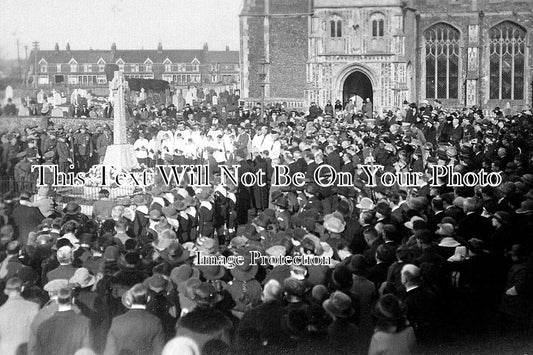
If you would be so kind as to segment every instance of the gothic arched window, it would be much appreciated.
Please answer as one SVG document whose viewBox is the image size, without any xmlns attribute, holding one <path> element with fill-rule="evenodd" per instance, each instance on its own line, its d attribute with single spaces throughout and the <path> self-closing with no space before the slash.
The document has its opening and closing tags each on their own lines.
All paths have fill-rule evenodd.
<svg viewBox="0 0 533 355">
<path fill-rule="evenodd" d="M 375 37 L 383 37 L 384 35 L 384 20 L 382 19 L 378 19 L 380 20 L 373 20 L 372 23 L 372 36 Z"/>
<path fill-rule="evenodd" d="M 372 26 L 372 37 L 384 37 L 385 33 L 385 15 L 380 12 L 376 12 L 372 14 L 370 18 Z"/>
<path fill-rule="evenodd" d="M 458 99 L 459 55 L 459 46 L 460 34 L 458 30 L 451 26 L 443 23 L 439 23 L 430 27 L 424 32 L 425 44 L 425 70 L 426 98 L 453 99 Z"/>
<path fill-rule="evenodd" d="M 332 19 L 330 22 L 330 36 L 334 38 L 337 37 L 342 37 L 342 20 L 340 19 Z"/>
<path fill-rule="evenodd" d="M 505 99 L 518 100 L 524 97 L 525 43 L 526 34 L 524 29 L 513 23 L 507 21 L 499 24 L 490 29 L 489 34 L 490 81 L 490 99 Z"/>
</svg>

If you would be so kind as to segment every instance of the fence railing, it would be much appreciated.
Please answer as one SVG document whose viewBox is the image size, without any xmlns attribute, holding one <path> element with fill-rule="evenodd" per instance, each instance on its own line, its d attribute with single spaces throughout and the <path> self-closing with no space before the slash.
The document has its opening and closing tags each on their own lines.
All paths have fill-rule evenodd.
<svg viewBox="0 0 533 355">
<path fill-rule="evenodd" d="M 117 200 L 124 197 L 128 197 L 141 192 L 135 190 L 135 187 L 131 186 L 112 187 L 100 186 L 74 186 L 70 187 L 52 187 L 51 190 L 55 192 L 58 197 L 56 201 L 65 203 L 72 202 L 76 202 L 82 205 L 92 205 L 92 203 L 100 198 L 99 192 L 103 189 L 107 189 L 109 192 L 109 198 L 112 200 Z M 17 196 L 19 194 L 23 191 L 29 191 L 31 194 L 37 191 L 36 183 L 31 181 L 18 181 L 7 179 L 0 179 L 0 193 L 3 195 L 9 194 Z"/>
</svg>

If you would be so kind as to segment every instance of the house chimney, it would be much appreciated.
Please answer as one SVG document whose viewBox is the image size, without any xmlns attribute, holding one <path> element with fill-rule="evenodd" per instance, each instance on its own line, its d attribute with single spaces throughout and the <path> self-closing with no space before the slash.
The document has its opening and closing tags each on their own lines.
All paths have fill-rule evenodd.
<svg viewBox="0 0 533 355">
<path fill-rule="evenodd" d="M 157 49 L 158 53 L 160 53 L 160 55 L 163 51 L 162 43 L 160 42 L 159 41 Z"/>
<path fill-rule="evenodd" d="M 230 48 L 227 44 L 226 47 L 226 52 L 228 52 Z"/>
<path fill-rule="evenodd" d="M 70 52 L 71 48 L 70 50 L 70 45 L 68 42 L 66 45 L 66 51 L 69 52 Z"/>
<path fill-rule="evenodd" d="M 113 42 L 111 47 L 111 51 L 114 55 L 115 54 L 117 47 L 116 49 L 116 44 L 117 43 Z"/>
<path fill-rule="evenodd" d="M 58 43 L 55 43 L 55 53 L 58 54 L 59 52 L 59 47 Z"/>
<path fill-rule="evenodd" d="M 208 51 L 208 45 L 206 41 L 203 46 L 203 51 L 206 52 Z"/>
</svg>

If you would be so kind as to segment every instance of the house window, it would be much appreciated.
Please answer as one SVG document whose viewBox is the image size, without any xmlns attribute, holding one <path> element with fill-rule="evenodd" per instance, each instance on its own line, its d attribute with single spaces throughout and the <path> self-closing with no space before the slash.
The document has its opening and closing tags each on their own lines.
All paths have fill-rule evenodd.
<svg viewBox="0 0 533 355">
<path fill-rule="evenodd" d="M 49 77 L 47 76 L 39 76 L 38 79 L 38 84 L 44 85 L 48 85 L 49 83 Z"/>
<path fill-rule="evenodd" d="M 43 73 L 47 73 L 47 66 L 45 65 L 41 65 L 40 68 L 40 72 Z"/>
<path fill-rule="evenodd" d="M 78 83 L 78 76 L 74 75 L 69 75 L 68 78 L 68 84 L 73 85 L 77 85 Z"/>
<path fill-rule="evenodd" d="M 107 79 L 105 75 L 98 75 L 97 78 L 97 84 L 107 84 Z"/>
<path fill-rule="evenodd" d="M 431 27 L 424 32 L 425 44 L 425 68 L 426 98 L 439 99 L 458 99 L 458 94 L 459 53 L 459 45 L 460 35 L 458 30 L 447 24 L 440 23 Z"/>
<path fill-rule="evenodd" d="M 172 70 L 172 65 L 170 64 L 165 64 L 165 72 L 171 72 Z"/>
<path fill-rule="evenodd" d="M 99 72 L 104 72 L 105 70 L 105 64 L 99 64 Z"/>
<path fill-rule="evenodd" d="M 72 72 L 76 72 L 78 71 L 78 67 L 77 64 L 71 64 L 70 67 L 70 71 Z"/>
<path fill-rule="evenodd" d="M 212 75 L 211 78 L 212 76 L 212 81 L 213 83 L 217 82 L 217 75 Z"/>
<path fill-rule="evenodd" d="M 88 64 L 84 65 L 84 72 L 92 72 L 92 65 Z"/>
<path fill-rule="evenodd" d="M 139 65 L 137 64 L 133 64 L 131 67 L 131 71 L 134 72 L 139 72 Z"/>
<path fill-rule="evenodd" d="M 377 19 L 372 21 L 372 36 L 375 37 L 383 37 L 384 35 L 384 19 Z"/>
<path fill-rule="evenodd" d="M 172 75 L 167 74 L 163 74 L 162 76 L 162 80 L 164 80 L 170 83 L 174 82 L 173 81 Z"/>
<path fill-rule="evenodd" d="M 61 64 L 57 64 L 56 66 L 56 70 L 57 72 L 61 72 L 62 68 L 61 69 Z"/>
<path fill-rule="evenodd" d="M 119 71 L 124 72 L 125 65 L 123 64 L 119 64 L 118 67 L 119 67 Z"/>
<path fill-rule="evenodd" d="M 148 72 L 152 72 L 152 66 L 151 64 L 147 64 L 146 66 L 145 64 L 145 71 Z"/>
<path fill-rule="evenodd" d="M 525 45 L 526 33 L 524 29 L 513 23 L 506 21 L 490 29 L 489 34 L 490 77 L 490 99 L 502 99 L 519 100 L 524 98 L 525 56 Z"/>
<path fill-rule="evenodd" d="M 330 36 L 333 38 L 338 37 L 342 37 L 342 20 L 338 19 L 334 19 L 330 21 Z"/>
</svg>

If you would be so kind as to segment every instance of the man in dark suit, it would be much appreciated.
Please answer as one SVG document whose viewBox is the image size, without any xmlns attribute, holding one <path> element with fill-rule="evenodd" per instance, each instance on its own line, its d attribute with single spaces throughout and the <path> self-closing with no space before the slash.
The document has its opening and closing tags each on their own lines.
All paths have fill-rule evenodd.
<svg viewBox="0 0 533 355">
<path fill-rule="evenodd" d="M 292 176 L 297 172 L 299 172 L 303 169 L 301 169 L 301 165 L 299 163 L 295 161 L 293 156 L 290 152 L 286 152 L 288 153 L 285 153 L 284 159 L 289 169 L 289 175 Z"/>
<path fill-rule="evenodd" d="M 248 211 L 251 205 L 252 196 L 253 196 L 251 187 L 245 186 L 242 182 L 240 178 L 244 173 L 253 173 L 253 168 L 246 159 L 246 154 L 244 150 L 239 149 L 236 153 L 236 158 L 238 162 L 239 168 L 239 178 L 236 195 L 236 202 L 237 218 L 238 224 L 246 224 L 248 221 Z"/>
<path fill-rule="evenodd" d="M 6 248 L 6 252 L 7 256 L 0 265 L 0 280 L 4 280 L 6 281 L 12 277 L 16 276 L 19 271 L 23 269 L 31 269 L 30 267 L 23 264 L 18 258 L 19 253 L 21 249 L 21 243 L 18 241 L 12 241 L 7 244 Z"/>
<path fill-rule="evenodd" d="M 463 219 L 459 220 L 458 227 L 458 235 L 467 240 L 474 238 L 484 240 L 489 237 L 492 231 L 491 222 L 488 218 L 483 217 L 479 212 L 481 205 L 480 201 L 474 197 L 469 197 L 464 202 L 464 211 L 466 215 Z"/>
<path fill-rule="evenodd" d="M 374 266 L 376 263 L 376 252 L 379 246 L 383 244 L 384 242 L 380 236 L 375 228 L 367 228 L 363 230 L 364 238 L 368 246 L 368 250 L 365 250 L 363 254 L 367 260 L 368 266 Z"/>
<path fill-rule="evenodd" d="M 54 315 L 39 326 L 36 333 L 36 339 L 35 348 L 30 349 L 30 353 L 45 355 L 64 355 L 73 354 L 82 348 L 90 348 L 92 343 L 90 331 L 90 320 L 86 317 L 73 311 L 73 303 L 72 290 L 69 288 L 62 288 L 59 292 L 57 301 L 58 305 L 58 310 Z"/>
<path fill-rule="evenodd" d="M 109 331 L 107 341 L 103 355 L 112 355 L 122 353 L 141 355 L 161 354 L 165 341 L 163 328 L 160 319 L 146 310 L 146 306 L 150 299 L 148 288 L 142 284 L 136 284 L 128 293 L 125 301 L 131 303 L 129 311 L 124 314 L 113 319 L 111 327 Z"/>
<path fill-rule="evenodd" d="M 296 148 L 293 152 L 294 159 L 298 167 L 299 168 L 294 171 L 298 171 L 301 172 L 305 174 L 307 165 L 305 160 L 301 151 L 297 149 Z"/>
<path fill-rule="evenodd" d="M 442 220 L 445 216 L 443 202 L 442 198 L 438 197 L 436 197 L 431 200 L 431 204 L 432 212 L 429 217 L 429 221 L 428 225 L 430 226 L 431 230 L 436 230 L 437 228 L 437 224 L 441 223 Z"/>
<path fill-rule="evenodd" d="M 337 172 L 341 171 L 341 158 L 335 146 L 329 145 L 327 145 L 325 150 L 327 155 L 326 158 L 326 164 L 330 165 Z"/>
<path fill-rule="evenodd" d="M 149 224 L 149 220 L 147 216 L 148 214 L 148 206 L 147 208 L 148 201 L 145 195 L 135 195 L 132 201 L 132 205 L 136 206 L 134 216 L 132 223 L 132 231 L 134 236 L 139 236 L 142 232 Z"/>
<path fill-rule="evenodd" d="M 343 165 L 342 166 L 341 171 L 350 173 L 354 178 L 355 176 L 356 170 L 353 161 L 352 157 L 353 158 L 352 154 L 345 152 L 342 156 Z"/>
<path fill-rule="evenodd" d="M 447 192 L 442 195 L 443 202 L 444 212 L 446 216 L 451 217 L 456 221 L 460 220 L 464 217 L 464 213 L 461 209 L 454 205 L 454 201 L 455 197 L 453 192 Z"/>
<path fill-rule="evenodd" d="M 42 221 L 45 218 L 37 207 L 33 207 L 30 202 L 31 195 L 28 191 L 23 191 L 20 196 L 19 205 L 14 208 L 12 214 L 15 225 L 17 229 L 17 234 L 19 239 L 24 246 L 25 244 L 26 246 L 29 232 L 36 230 L 38 226 Z"/>
<path fill-rule="evenodd" d="M 431 339 L 436 334 L 440 321 L 438 309 L 438 302 L 435 293 L 421 284 L 420 268 L 411 264 L 407 264 L 403 266 L 401 273 L 401 280 L 406 290 L 403 300 L 407 308 L 407 317 L 409 321 L 414 328 L 418 340 L 422 341 Z"/>
<path fill-rule="evenodd" d="M 244 127 L 238 126 L 237 131 L 238 129 L 238 134 L 235 141 L 235 150 L 244 152 L 244 157 L 246 158 L 250 152 L 248 150 L 250 145 L 251 139 L 251 138 L 248 132 L 247 133 Z"/>
<path fill-rule="evenodd" d="M 322 201 L 317 197 L 319 190 L 317 185 L 313 183 L 310 183 L 305 186 L 304 194 L 305 196 L 301 204 L 301 211 L 312 209 L 315 209 L 322 213 L 323 209 Z"/>
<path fill-rule="evenodd" d="M 282 318 L 285 313 L 284 307 L 281 302 L 282 290 L 282 286 L 275 280 L 271 280 L 266 283 L 263 291 L 262 300 L 262 304 L 244 313 L 239 325 L 237 339 L 238 346 L 245 347 L 250 340 L 246 335 L 253 331 L 257 332 L 260 340 L 267 349 L 272 349 L 272 353 L 276 352 L 277 347 L 283 339 L 284 334 L 280 326 Z"/>
<path fill-rule="evenodd" d="M 74 274 L 77 269 L 72 266 L 73 256 L 73 252 L 71 247 L 67 246 L 63 246 L 57 250 L 57 259 L 60 264 L 58 267 L 50 271 L 46 275 L 46 282 L 58 279 L 65 279 L 69 280 Z"/>
<path fill-rule="evenodd" d="M 256 156 L 252 162 L 253 168 L 255 172 L 261 171 L 264 177 L 265 186 L 260 186 L 257 184 L 252 186 L 253 198 L 254 206 L 258 212 L 268 208 L 269 200 L 269 187 L 268 182 L 271 176 L 269 176 L 270 168 L 269 164 L 265 157 L 268 158 L 268 151 L 262 152 Z"/>
<path fill-rule="evenodd" d="M 391 197 L 391 201 L 393 205 L 391 211 L 391 219 L 393 224 L 401 229 L 405 228 L 404 227 L 404 222 L 408 221 L 407 215 L 407 211 L 410 209 L 406 201 L 407 196 L 407 192 L 404 190 L 400 190 L 396 193 L 393 193 Z"/>
<path fill-rule="evenodd" d="M 305 151 L 303 157 L 306 163 L 306 178 L 310 179 L 314 179 L 314 173 L 318 166 L 314 159 L 313 153 L 309 151 Z"/>
</svg>

